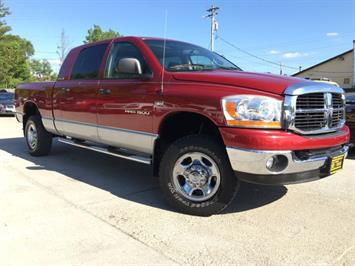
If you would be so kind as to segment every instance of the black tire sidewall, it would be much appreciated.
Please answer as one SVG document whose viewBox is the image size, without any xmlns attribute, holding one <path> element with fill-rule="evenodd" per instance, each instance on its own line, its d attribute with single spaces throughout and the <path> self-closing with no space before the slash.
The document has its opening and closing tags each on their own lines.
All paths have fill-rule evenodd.
<svg viewBox="0 0 355 266">
<path fill-rule="evenodd" d="M 28 141 L 28 128 L 32 125 L 34 125 L 36 129 L 38 135 L 38 130 L 36 125 L 32 119 L 32 117 L 31 117 L 27 120 L 24 133 L 26 142 L 28 148 L 30 153 L 36 151 L 34 150 L 38 149 L 39 144 L 37 139 L 37 144 L 36 149 L 33 149 L 30 145 Z"/>
<path fill-rule="evenodd" d="M 239 182 L 232 169 L 231 168 L 228 158 L 223 146 L 218 144 L 209 137 L 197 135 L 185 137 L 173 143 L 164 154 L 161 162 L 159 178 L 161 188 L 169 203 L 183 212 L 189 214 L 203 216 L 209 216 L 223 210 L 234 198 L 239 187 Z M 221 177 L 220 186 L 216 194 L 206 201 L 200 202 L 191 201 L 180 194 L 175 188 L 173 181 L 173 169 L 177 159 L 189 152 L 200 152 L 206 154 L 215 161 L 219 169 Z"/>
<path fill-rule="evenodd" d="M 36 115 L 35 115 L 28 118 L 24 131 L 25 138 L 28 149 L 30 154 L 35 156 L 39 156 L 46 155 L 48 154 L 51 148 L 52 142 L 52 135 L 48 132 L 45 129 L 42 123 L 41 118 L 40 116 Z M 28 129 L 30 125 L 34 125 L 36 129 L 37 133 L 37 145 L 35 149 L 34 149 L 29 145 L 27 136 L 28 132 Z"/>
</svg>

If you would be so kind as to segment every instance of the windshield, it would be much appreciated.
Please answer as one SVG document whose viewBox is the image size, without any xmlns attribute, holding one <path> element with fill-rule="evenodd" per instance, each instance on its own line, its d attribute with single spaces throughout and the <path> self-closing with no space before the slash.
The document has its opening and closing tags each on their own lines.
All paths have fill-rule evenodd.
<svg viewBox="0 0 355 266">
<path fill-rule="evenodd" d="M 167 40 L 165 48 L 165 58 L 163 61 L 164 48 L 164 40 L 146 40 L 144 41 L 155 55 L 162 66 L 164 63 L 164 69 L 170 71 L 192 71 L 213 70 L 218 69 L 237 70 L 241 70 L 240 68 L 229 61 L 222 56 L 212 52 L 204 48 L 194 45 L 182 42 L 177 41 L 173 41 Z"/>
<path fill-rule="evenodd" d="M 0 93 L 0 101 L 9 101 L 14 100 L 14 95 L 11 93 Z"/>
</svg>

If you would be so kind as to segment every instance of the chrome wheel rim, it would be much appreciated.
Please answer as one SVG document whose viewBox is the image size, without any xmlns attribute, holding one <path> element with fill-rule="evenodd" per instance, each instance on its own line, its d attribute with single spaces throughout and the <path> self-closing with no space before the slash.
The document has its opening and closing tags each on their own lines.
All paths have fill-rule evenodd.
<svg viewBox="0 0 355 266">
<path fill-rule="evenodd" d="M 173 171 L 173 181 L 176 191 L 184 197 L 192 201 L 200 202 L 208 200 L 216 194 L 220 185 L 220 172 L 216 163 L 212 158 L 203 153 L 197 152 L 190 152 L 192 153 L 187 153 L 179 157 L 174 166 Z"/>
<path fill-rule="evenodd" d="M 35 150 L 37 146 L 38 142 L 38 139 L 37 130 L 34 124 L 30 124 L 28 127 L 27 132 L 27 142 L 29 146 L 32 150 Z"/>
</svg>

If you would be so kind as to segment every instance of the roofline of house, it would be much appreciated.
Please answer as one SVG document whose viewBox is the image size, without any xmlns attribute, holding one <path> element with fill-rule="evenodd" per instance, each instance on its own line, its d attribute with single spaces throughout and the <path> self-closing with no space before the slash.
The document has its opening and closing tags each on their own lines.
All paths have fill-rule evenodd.
<svg viewBox="0 0 355 266">
<path fill-rule="evenodd" d="M 328 62 L 337 58 L 353 51 L 353 49 L 351 49 L 341 54 L 335 56 L 319 63 L 296 73 L 292 74 L 292 76 L 297 76 L 297 75 L 307 71 L 318 66 Z"/>
</svg>

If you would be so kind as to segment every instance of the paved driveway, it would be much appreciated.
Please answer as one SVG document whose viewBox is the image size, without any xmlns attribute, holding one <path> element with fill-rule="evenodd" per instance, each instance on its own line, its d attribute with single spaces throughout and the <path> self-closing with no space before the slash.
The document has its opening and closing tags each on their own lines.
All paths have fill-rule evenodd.
<svg viewBox="0 0 355 266">
<path fill-rule="evenodd" d="M 335 175 L 319 181 L 296 185 L 271 187 L 243 184 L 239 194 L 231 206 L 222 214 L 206 218 L 192 217 L 175 212 L 166 205 L 158 189 L 157 180 L 151 176 L 151 169 L 147 166 L 69 146 L 55 142 L 51 156 L 36 158 L 27 155 L 20 125 L 13 118 L 0 117 L 0 265 L 64 265 L 173 264 L 203 265 L 207 264 L 299 265 L 355 265 L 355 153 L 345 162 L 345 170 Z"/>
</svg>

